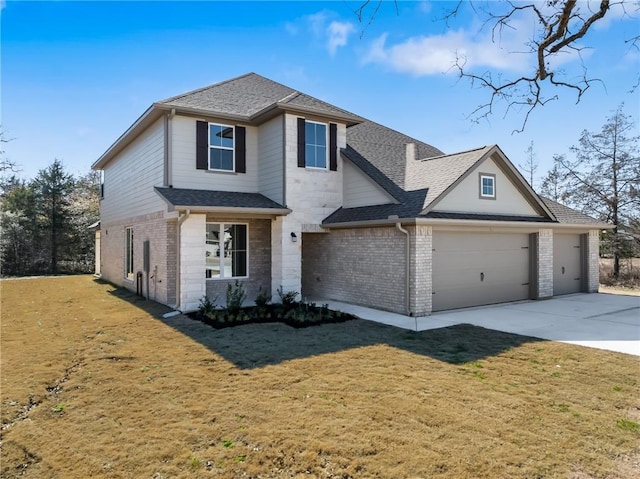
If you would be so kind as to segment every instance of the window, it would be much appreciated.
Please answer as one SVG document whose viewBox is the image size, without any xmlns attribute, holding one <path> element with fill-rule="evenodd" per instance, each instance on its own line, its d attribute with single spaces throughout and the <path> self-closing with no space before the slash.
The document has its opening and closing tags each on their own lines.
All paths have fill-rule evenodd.
<svg viewBox="0 0 640 479">
<path fill-rule="evenodd" d="M 327 125 L 325 124 L 307 121 L 305 123 L 305 167 L 320 168 L 326 169 L 327 161 Z"/>
<path fill-rule="evenodd" d="M 495 188 L 495 174 L 484 174 L 480 173 L 480 198 L 489 199 L 495 199 L 496 195 Z"/>
<path fill-rule="evenodd" d="M 213 124 L 209 124 L 209 169 L 214 170 L 234 171 L 234 129 L 232 126 Z"/>
<path fill-rule="evenodd" d="M 134 243 L 133 241 L 134 237 L 133 228 L 128 226 L 125 230 L 125 278 L 130 280 L 134 280 Z"/>
<path fill-rule="evenodd" d="M 247 247 L 248 243 L 247 224 L 206 223 L 206 243 L 205 274 L 207 279 L 219 279 L 247 277 L 248 253 Z"/>
</svg>

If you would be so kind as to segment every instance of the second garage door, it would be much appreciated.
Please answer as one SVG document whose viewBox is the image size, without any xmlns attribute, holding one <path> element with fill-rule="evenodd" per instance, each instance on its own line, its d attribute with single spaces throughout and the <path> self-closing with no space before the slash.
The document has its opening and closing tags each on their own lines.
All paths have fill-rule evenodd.
<svg viewBox="0 0 640 479">
<path fill-rule="evenodd" d="M 529 234 L 462 233 L 436 232 L 433 239 L 433 310 L 436 311 L 527 299 L 530 295 L 530 267 Z"/>
<path fill-rule="evenodd" d="M 582 251 L 581 244 L 580 235 L 576 234 L 555 234 L 553 240 L 553 283 L 554 295 L 560 295 L 580 292 L 582 283 L 581 266 Z"/>
</svg>

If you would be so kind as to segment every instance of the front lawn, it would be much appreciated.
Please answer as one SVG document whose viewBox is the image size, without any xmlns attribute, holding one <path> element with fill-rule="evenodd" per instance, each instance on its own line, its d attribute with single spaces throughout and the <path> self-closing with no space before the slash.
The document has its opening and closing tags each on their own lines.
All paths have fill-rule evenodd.
<svg viewBox="0 0 640 479">
<path fill-rule="evenodd" d="M 252 324 L 218 330 L 183 316 L 161 320 L 166 309 L 86 276 L 1 281 L 1 331 L 2 430 L 0 477 L 128 478 L 288 478 L 297 477 L 346 478 L 620 478 L 638 477 L 640 426 L 640 359 L 627 355 L 523 337 L 465 325 L 415 333 L 361 320 L 296 329 L 281 323 Z"/>
</svg>

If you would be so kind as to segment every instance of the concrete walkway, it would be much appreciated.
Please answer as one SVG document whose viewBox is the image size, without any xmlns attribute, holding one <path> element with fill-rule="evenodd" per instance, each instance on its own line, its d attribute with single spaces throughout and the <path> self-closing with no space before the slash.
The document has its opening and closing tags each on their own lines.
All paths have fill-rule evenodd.
<svg viewBox="0 0 640 479">
<path fill-rule="evenodd" d="M 317 300 L 316 304 L 328 304 L 330 308 L 350 313 L 364 319 L 412 330 L 422 331 L 465 323 L 495 330 L 630 354 L 640 356 L 640 296 L 604 294 L 574 294 L 541 301 L 525 301 L 435 313 L 430 316 L 416 318 L 334 301 Z"/>
</svg>

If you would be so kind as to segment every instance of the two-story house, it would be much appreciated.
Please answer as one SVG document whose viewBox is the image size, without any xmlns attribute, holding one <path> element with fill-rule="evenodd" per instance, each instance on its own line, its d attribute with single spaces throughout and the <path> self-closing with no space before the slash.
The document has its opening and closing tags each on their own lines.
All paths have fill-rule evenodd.
<svg viewBox="0 0 640 479">
<path fill-rule="evenodd" d="M 92 165 L 103 173 L 100 226 L 100 273 L 105 280 L 140 291 L 150 298 L 183 311 L 195 310 L 204 296 L 223 298 L 228 283 L 241 280 L 251 300 L 261 287 L 276 295 L 276 289 L 301 292 L 302 297 L 338 300 L 411 315 L 426 315 L 433 311 L 585 291 L 598 291 L 598 231 L 608 226 L 537 195 L 496 145 L 448 155 L 436 148 L 256 74 L 252 73 L 155 103 Z"/>
</svg>

